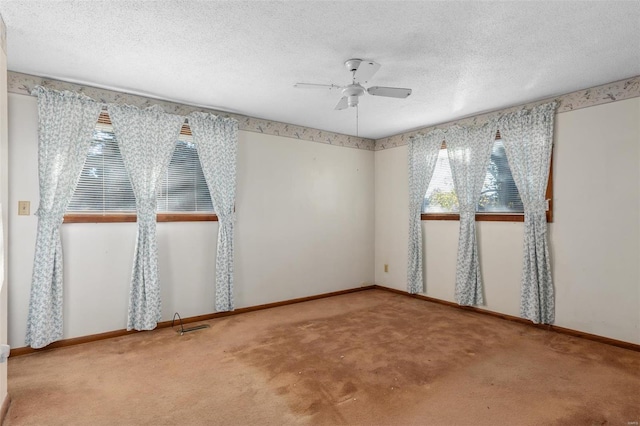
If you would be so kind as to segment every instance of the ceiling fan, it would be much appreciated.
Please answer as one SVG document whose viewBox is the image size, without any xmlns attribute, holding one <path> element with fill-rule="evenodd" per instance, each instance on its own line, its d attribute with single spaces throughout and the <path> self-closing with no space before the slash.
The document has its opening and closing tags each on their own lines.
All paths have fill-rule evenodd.
<svg viewBox="0 0 640 426">
<path fill-rule="evenodd" d="M 345 86 L 307 83 L 296 83 L 294 87 L 299 88 L 341 90 L 342 97 L 334 108 L 337 110 L 342 110 L 351 107 L 357 106 L 359 102 L 359 97 L 367 93 L 371 95 L 398 98 L 406 98 L 412 93 L 412 89 L 403 88 L 374 86 L 367 88 L 363 87 L 361 83 L 367 83 L 379 69 L 381 65 L 371 60 L 355 59 L 348 59 L 344 64 L 347 69 L 352 73 L 352 83 Z"/>
</svg>

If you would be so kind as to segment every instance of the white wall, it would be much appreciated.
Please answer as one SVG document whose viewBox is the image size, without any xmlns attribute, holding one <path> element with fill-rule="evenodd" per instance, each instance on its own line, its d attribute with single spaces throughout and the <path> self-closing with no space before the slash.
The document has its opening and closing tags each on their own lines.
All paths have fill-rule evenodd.
<svg viewBox="0 0 640 426">
<path fill-rule="evenodd" d="M 239 135 L 235 276 L 235 307 L 243 307 L 357 287 L 373 281 L 374 227 L 374 152 L 241 131 Z M 110 224 L 62 224 L 65 270 L 64 339 L 125 328 L 130 274 L 137 225 L 130 223 Z M 9 233 L 10 247 L 9 343 L 14 347 L 24 346 L 37 217 L 33 216 L 38 203 L 37 160 L 37 114 L 36 99 L 29 96 L 9 94 L 9 121 L 10 198 L 11 212 Z M 214 312 L 214 275 L 217 223 L 207 222 L 158 223 L 159 267 L 163 306 L 162 320 L 170 320 L 176 310 L 184 317 Z M 17 216 L 18 200 L 31 200 L 32 216 Z"/>
<path fill-rule="evenodd" d="M 551 235 L 558 303 L 557 323 L 568 327 L 624 340 L 640 343 L 640 277 L 638 266 L 640 259 L 640 170 L 638 166 L 640 155 L 640 98 L 622 101 L 559 115 L 557 128 L 556 179 L 556 221 L 553 225 Z"/>
<path fill-rule="evenodd" d="M 350 288 L 371 282 L 404 290 L 406 286 L 407 240 L 407 146 L 375 152 L 377 153 L 240 131 L 238 167 L 237 225 L 235 270 L 237 308 Z M 554 190 L 555 222 L 549 226 L 556 296 L 556 325 L 640 344 L 640 97 L 557 115 L 554 158 Z M 65 338 L 125 328 L 130 270 L 136 224 L 118 224 L 64 224 L 62 230 L 65 260 Z M 14 347 L 23 347 L 37 219 L 33 216 L 38 200 L 37 165 L 37 114 L 35 98 L 11 93 L 9 97 L 9 326 L 9 343 Z M 163 302 L 163 319 L 168 320 L 176 310 L 186 317 L 213 312 L 213 281 L 217 223 L 158 223 L 159 260 Z M 487 309 L 518 316 L 523 229 L 522 223 L 478 222 L 478 235 Z M 458 226 L 457 221 L 424 221 L 427 295 L 453 302 Z M 17 216 L 17 201 L 31 200 L 32 216 Z M 606 193 L 607 206 L 594 208 L 603 198 Z M 389 264 L 389 272 L 384 273 L 383 264 Z"/>
<path fill-rule="evenodd" d="M 554 222 L 549 226 L 554 284 L 556 289 L 556 325 L 634 343 L 640 343 L 640 153 L 640 98 L 636 98 L 558 114 L 556 120 L 554 160 Z M 403 146 L 375 152 L 375 279 L 378 284 L 406 291 L 407 240 L 408 228 L 407 147 Z M 485 288 L 486 309 L 518 316 L 523 230 L 523 223 L 478 222 L 481 265 Z M 458 221 L 423 221 L 427 296 L 454 302 L 455 267 L 458 233 Z M 383 266 L 389 263 L 389 272 L 385 274 Z"/>
</svg>

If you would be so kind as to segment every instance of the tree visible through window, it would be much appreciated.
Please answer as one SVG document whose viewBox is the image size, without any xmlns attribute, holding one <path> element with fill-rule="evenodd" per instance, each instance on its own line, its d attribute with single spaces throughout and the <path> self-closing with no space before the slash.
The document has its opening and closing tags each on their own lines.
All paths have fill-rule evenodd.
<svg viewBox="0 0 640 426">
<path fill-rule="evenodd" d="M 524 213 L 524 208 L 510 170 L 502 140 L 497 139 L 494 144 L 488 169 L 477 208 L 477 212 L 496 213 Z M 446 148 L 440 150 L 434 173 L 426 194 L 423 205 L 423 213 L 457 213 L 459 209 L 457 197 L 455 191 Z"/>
</svg>

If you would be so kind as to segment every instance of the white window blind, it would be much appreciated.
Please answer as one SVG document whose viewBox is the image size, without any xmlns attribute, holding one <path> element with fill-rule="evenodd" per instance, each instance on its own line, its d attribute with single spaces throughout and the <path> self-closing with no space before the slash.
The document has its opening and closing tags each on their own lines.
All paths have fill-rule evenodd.
<svg viewBox="0 0 640 426">
<path fill-rule="evenodd" d="M 213 212 L 212 201 L 200 163 L 195 144 L 184 140 L 178 140 L 175 150 L 163 181 L 158 192 L 158 212 Z"/>
<path fill-rule="evenodd" d="M 67 209 L 68 213 L 86 213 L 135 212 L 135 198 L 120 152 L 115 135 L 110 124 L 105 124 L 103 119 L 96 126 L 94 137 L 77 186 Z M 158 212 L 214 212 L 210 196 L 202 170 L 196 148 L 189 135 L 181 134 L 164 178 L 158 190 Z"/>
<path fill-rule="evenodd" d="M 504 145 L 501 139 L 497 139 L 494 144 L 491 155 L 491 159 L 483 186 L 477 212 L 483 212 L 506 213 L 524 213 L 524 208 L 509 166 Z"/>
<path fill-rule="evenodd" d="M 500 213 L 523 213 L 524 209 L 508 163 L 504 146 L 501 139 L 496 139 L 492 150 L 491 157 L 481 194 L 480 200 L 477 207 L 477 212 Z M 423 208 L 423 213 L 457 213 L 459 209 L 457 197 L 455 191 L 446 148 L 440 150 L 435 170 L 424 199 Z"/>
</svg>

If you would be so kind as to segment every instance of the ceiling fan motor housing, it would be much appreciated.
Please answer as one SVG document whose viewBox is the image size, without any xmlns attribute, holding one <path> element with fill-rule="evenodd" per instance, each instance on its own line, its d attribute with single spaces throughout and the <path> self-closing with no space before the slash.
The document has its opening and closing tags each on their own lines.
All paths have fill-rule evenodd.
<svg viewBox="0 0 640 426">
<path fill-rule="evenodd" d="M 347 97 L 348 106 L 351 107 L 358 105 L 358 97 L 364 95 L 365 91 L 364 87 L 357 83 L 345 86 L 342 92 L 343 96 Z"/>
</svg>

